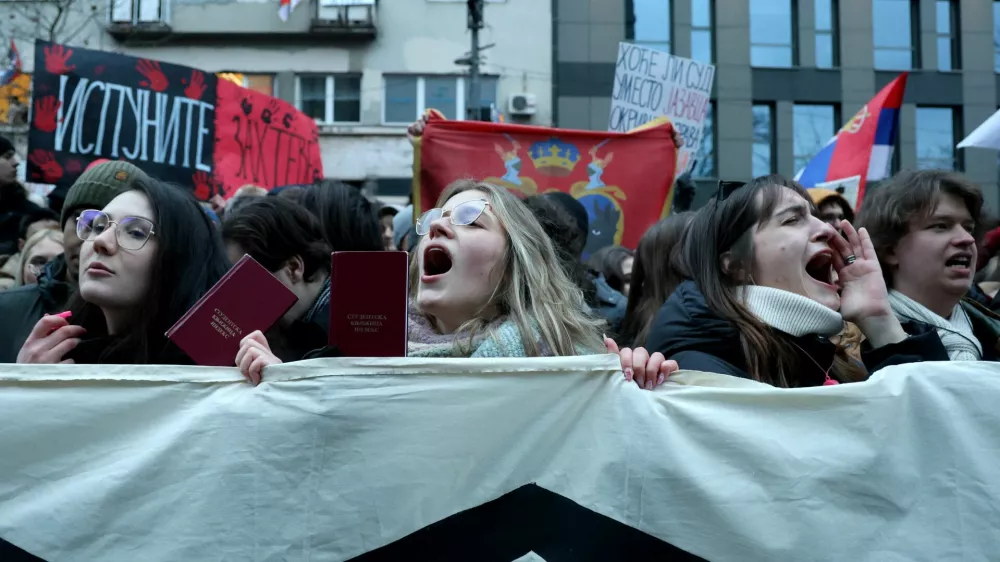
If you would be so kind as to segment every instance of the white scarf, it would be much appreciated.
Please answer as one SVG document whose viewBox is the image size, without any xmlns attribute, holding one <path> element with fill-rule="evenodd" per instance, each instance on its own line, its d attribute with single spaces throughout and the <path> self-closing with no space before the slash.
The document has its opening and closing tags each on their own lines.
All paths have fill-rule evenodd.
<svg viewBox="0 0 1000 562">
<path fill-rule="evenodd" d="M 892 310 L 901 321 L 913 321 L 925 323 L 935 327 L 940 338 L 949 355 L 950 359 L 956 361 L 980 361 L 982 357 L 982 351 L 980 343 L 973 333 L 971 321 L 959 303 L 953 310 L 950 319 L 945 319 L 914 300 L 893 289 L 889 294 L 889 300 Z"/>
<path fill-rule="evenodd" d="M 743 286 L 740 292 L 743 302 L 751 313 L 768 326 L 793 336 L 817 335 L 823 337 L 831 337 L 840 333 L 844 326 L 844 321 L 839 313 L 808 298 L 783 290 L 760 286 Z"/>
</svg>

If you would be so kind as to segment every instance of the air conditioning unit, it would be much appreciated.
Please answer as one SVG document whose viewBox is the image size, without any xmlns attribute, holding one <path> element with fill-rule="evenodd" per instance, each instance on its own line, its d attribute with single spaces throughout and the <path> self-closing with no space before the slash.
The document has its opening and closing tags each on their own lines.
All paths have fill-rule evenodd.
<svg viewBox="0 0 1000 562">
<path fill-rule="evenodd" d="M 529 93 L 517 93 L 509 95 L 508 104 L 508 111 L 509 115 L 524 116 L 534 115 L 537 110 L 537 106 L 536 95 Z"/>
</svg>

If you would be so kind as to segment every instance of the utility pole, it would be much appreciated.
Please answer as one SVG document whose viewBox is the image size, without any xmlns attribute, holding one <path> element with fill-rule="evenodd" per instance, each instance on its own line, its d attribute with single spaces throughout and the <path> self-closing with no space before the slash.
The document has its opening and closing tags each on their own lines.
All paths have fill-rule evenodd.
<svg viewBox="0 0 1000 562">
<path fill-rule="evenodd" d="M 470 68 L 468 93 L 466 101 L 466 120 L 481 120 L 481 87 L 480 78 L 481 48 L 479 42 L 479 32 L 484 26 L 483 12 L 484 8 L 484 0 L 467 0 L 468 14 L 468 28 L 471 32 L 471 47 L 469 59 Z"/>
</svg>

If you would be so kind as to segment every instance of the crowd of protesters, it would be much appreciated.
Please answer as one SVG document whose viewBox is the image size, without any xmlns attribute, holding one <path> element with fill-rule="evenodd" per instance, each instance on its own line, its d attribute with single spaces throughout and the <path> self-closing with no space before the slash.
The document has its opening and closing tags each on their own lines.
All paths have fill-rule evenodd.
<svg viewBox="0 0 1000 562">
<path fill-rule="evenodd" d="M 406 251 L 410 253 L 409 355 L 421 357 L 526 357 L 618 353 L 626 378 L 649 390 L 681 368 L 753 379 L 782 388 L 861 382 L 884 366 L 923 361 L 996 361 L 1000 358 L 999 233 L 986 215 L 981 189 L 959 173 L 947 171 L 902 172 L 871 191 L 858 214 L 836 190 L 808 189 L 777 175 L 720 183 L 712 200 L 696 212 L 676 209 L 691 193 L 676 195 L 674 214 L 649 228 L 635 249 L 608 247 L 582 261 L 589 230 L 586 209 L 568 194 L 552 193 L 520 199 L 503 188 L 472 179 L 458 180 L 444 191 L 433 208 L 415 217 L 412 206 L 379 205 L 351 186 L 331 181 L 266 190 L 250 185 L 239 190 L 228 202 L 200 203 L 185 188 L 164 184 L 125 161 L 103 162 L 86 169 L 69 190 L 58 213 L 32 201 L 16 178 L 17 157 L 9 140 L 0 141 L 0 362 L 47 363 L 188 364 L 192 361 L 163 335 L 243 254 L 251 255 L 299 298 L 270 331 L 246 335 L 233 362 L 253 384 L 261 383 L 266 365 L 339 355 L 328 343 L 330 299 L 330 273 L 331 251 Z M 420 121 L 410 134 L 421 135 Z"/>
</svg>

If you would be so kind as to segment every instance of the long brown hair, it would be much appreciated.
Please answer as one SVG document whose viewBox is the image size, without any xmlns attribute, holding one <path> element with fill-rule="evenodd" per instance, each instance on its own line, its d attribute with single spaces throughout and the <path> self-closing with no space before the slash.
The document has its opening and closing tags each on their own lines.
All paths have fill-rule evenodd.
<svg viewBox="0 0 1000 562">
<path fill-rule="evenodd" d="M 811 363 L 799 361 L 799 349 L 753 315 L 737 297 L 738 287 L 753 283 L 751 272 L 754 259 L 754 234 L 772 215 L 781 199 L 784 187 L 790 189 L 807 201 L 815 215 L 816 210 L 808 194 L 798 183 L 776 175 L 756 178 L 723 200 L 715 199 L 696 216 L 690 228 L 697 235 L 687 237 L 684 253 L 692 277 L 705 298 L 710 310 L 733 323 L 740 333 L 741 343 L 750 378 L 778 387 L 799 387 L 798 371 L 815 367 Z M 839 349 L 830 373 L 833 378 L 845 382 L 865 379 L 866 373 L 854 363 L 849 362 L 843 350 Z"/>
<path fill-rule="evenodd" d="M 632 343 L 633 347 L 643 347 L 654 317 L 659 309 L 676 288 L 688 275 L 682 264 L 681 256 L 684 236 L 696 213 L 692 212 L 674 213 L 650 227 L 638 243 L 633 264 L 631 287 L 624 319 L 622 325 L 622 341 Z"/>
</svg>

